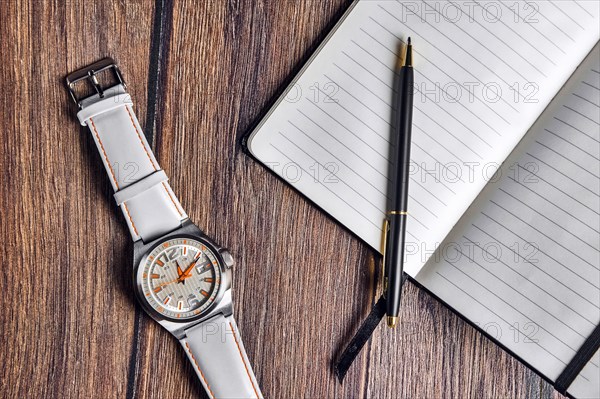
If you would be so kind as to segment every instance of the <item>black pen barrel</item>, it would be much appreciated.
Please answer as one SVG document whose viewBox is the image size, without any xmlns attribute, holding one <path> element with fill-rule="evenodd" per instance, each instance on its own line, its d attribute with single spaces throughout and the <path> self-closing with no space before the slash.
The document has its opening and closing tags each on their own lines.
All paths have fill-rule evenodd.
<svg viewBox="0 0 600 399">
<path fill-rule="evenodd" d="M 391 193 L 391 210 L 406 211 L 407 206 L 410 165 L 410 157 L 412 125 L 413 93 L 414 75 L 412 67 L 402 67 L 399 73 L 399 83 L 397 87 L 398 105 L 395 116 L 396 140 L 392 141 L 395 146 L 393 151 L 394 157 L 394 161 L 391 178 L 395 188 Z"/>
<path fill-rule="evenodd" d="M 403 261 L 405 250 L 405 241 L 406 223 L 407 215 L 397 214 L 389 215 L 389 231 L 386 246 L 386 268 L 388 291 L 386 297 L 386 314 L 390 317 L 398 317 L 401 300 L 403 268 Z"/>
</svg>

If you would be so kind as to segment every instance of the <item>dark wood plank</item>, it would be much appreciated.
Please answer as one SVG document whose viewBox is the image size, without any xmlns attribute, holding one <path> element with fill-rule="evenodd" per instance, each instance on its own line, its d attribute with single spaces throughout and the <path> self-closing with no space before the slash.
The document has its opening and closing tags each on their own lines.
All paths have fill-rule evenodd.
<svg viewBox="0 0 600 399">
<path fill-rule="evenodd" d="M 0 306 L 1 343 L 0 360 L 2 367 L 0 396 L 6 398 L 125 397 L 135 315 L 131 284 L 131 244 L 111 198 L 110 187 L 91 137 L 74 120 L 75 108 L 71 103 L 63 84 L 66 73 L 108 55 L 114 55 L 128 72 L 128 78 L 139 114 L 144 118 L 150 38 L 154 4 L 146 2 L 68 2 L 14 1 L 0 4 L 0 42 L 3 64 L 0 68 L 0 86 L 2 113 L 0 118 L 2 185 L 1 205 L 2 263 Z"/>
<path fill-rule="evenodd" d="M 5 64 L 0 70 L 0 100 L 4 111 L 0 116 L 1 223 L 3 268 L 0 278 L 0 326 L 1 397 L 115 397 L 180 398 L 205 396 L 177 341 L 134 306 L 130 275 L 132 246 L 122 219 L 113 203 L 110 185 L 90 136 L 77 124 L 62 82 L 65 73 L 108 55 L 116 58 L 125 74 L 136 112 L 154 146 L 156 155 L 191 218 L 216 240 L 230 247 L 237 261 L 234 273 L 235 314 L 250 358 L 266 398 L 504 397 L 560 398 L 549 385 L 424 292 L 408 283 L 403 301 L 402 328 L 392 331 L 380 326 L 341 385 L 335 379 L 330 366 L 363 319 L 380 291 L 378 257 L 366 246 L 242 152 L 238 141 L 349 4 L 349 0 L 287 2 L 276 1 L 154 2 L 46 2 L 24 1 L 0 4 L 0 48 Z"/>
</svg>

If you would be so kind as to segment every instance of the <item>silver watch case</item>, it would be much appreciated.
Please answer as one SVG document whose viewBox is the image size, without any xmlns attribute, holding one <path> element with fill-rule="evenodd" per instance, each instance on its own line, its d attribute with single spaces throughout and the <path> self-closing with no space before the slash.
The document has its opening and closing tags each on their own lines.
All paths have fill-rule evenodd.
<svg viewBox="0 0 600 399">
<path fill-rule="evenodd" d="M 188 220 L 183 223 L 181 228 L 176 230 L 148 243 L 143 243 L 141 239 L 134 244 L 134 268 L 133 277 L 136 296 L 138 301 L 146 313 L 179 339 L 185 337 L 185 330 L 218 314 L 228 316 L 233 313 L 233 308 L 231 294 L 231 269 L 234 263 L 233 259 L 228 250 L 216 244 L 210 239 L 195 225 Z M 217 257 L 221 273 L 221 283 L 216 298 L 209 308 L 193 318 L 182 320 L 168 318 L 158 312 L 150 306 L 144 297 L 141 284 L 142 278 L 142 270 L 141 266 L 154 248 L 167 240 L 180 237 L 196 239 L 211 249 Z"/>
</svg>

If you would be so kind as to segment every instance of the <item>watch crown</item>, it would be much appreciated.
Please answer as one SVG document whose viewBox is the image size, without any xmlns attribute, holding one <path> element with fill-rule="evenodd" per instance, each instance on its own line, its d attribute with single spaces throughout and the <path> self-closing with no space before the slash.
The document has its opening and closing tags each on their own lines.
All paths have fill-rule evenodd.
<svg viewBox="0 0 600 399">
<path fill-rule="evenodd" d="M 233 257 L 229 251 L 229 250 L 223 248 L 219 251 L 224 261 L 226 268 L 230 269 L 233 267 L 234 263 Z"/>
</svg>

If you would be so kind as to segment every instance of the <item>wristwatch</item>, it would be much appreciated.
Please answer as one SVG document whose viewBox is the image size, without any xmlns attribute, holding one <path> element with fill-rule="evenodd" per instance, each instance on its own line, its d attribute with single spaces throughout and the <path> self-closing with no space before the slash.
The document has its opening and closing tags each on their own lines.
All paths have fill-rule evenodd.
<svg viewBox="0 0 600 399">
<path fill-rule="evenodd" d="M 188 217 L 169 185 L 167 175 L 159 166 L 147 142 L 132 108 L 132 102 L 120 71 L 112 59 L 107 58 L 66 76 L 66 84 L 72 98 L 79 107 L 77 116 L 82 126 L 88 126 L 99 151 L 115 193 L 113 197 L 123 213 L 134 242 L 133 278 L 137 298 L 146 312 L 178 339 L 210 398 L 263 398 L 245 350 L 233 314 L 231 291 L 231 269 L 234 263 L 231 254 L 206 236 Z M 85 81 L 92 96 L 78 96 L 74 89 L 75 84 Z"/>
</svg>

